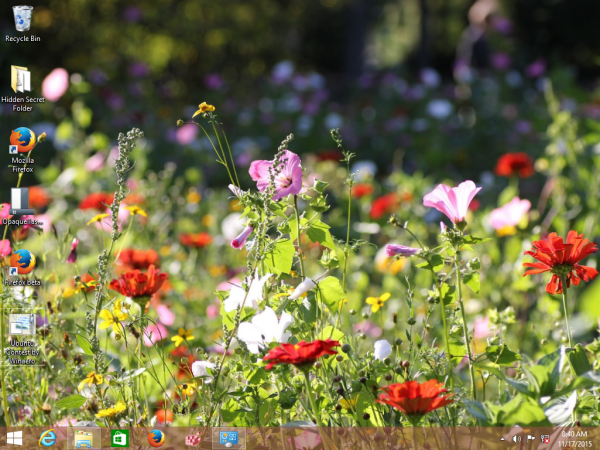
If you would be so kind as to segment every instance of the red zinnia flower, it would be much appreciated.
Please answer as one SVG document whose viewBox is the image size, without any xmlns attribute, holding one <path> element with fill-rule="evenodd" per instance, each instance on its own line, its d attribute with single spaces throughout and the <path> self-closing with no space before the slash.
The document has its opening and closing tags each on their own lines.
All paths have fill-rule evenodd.
<svg viewBox="0 0 600 450">
<path fill-rule="evenodd" d="M 384 215 L 393 213 L 398 206 L 399 202 L 398 196 L 394 193 L 389 193 L 378 198 L 373 201 L 371 206 L 370 217 L 373 219 L 377 220 L 384 216 Z"/>
<path fill-rule="evenodd" d="M 40 186 L 30 186 L 29 189 L 29 206 L 34 209 L 43 208 L 49 204 L 51 199 L 46 190 L 46 189 Z"/>
<path fill-rule="evenodd" d="M 533 257 L 541 262 L 522 264 L 526 267 L 532 267 L 533 269 L 525 272 L 524 276 L 550 271 L 553 275 L 546 287 L 546 292 L 553 294 L 561 294 L 563 289 L 561 277 L 566 277 L 567 289 L 571 284 L 578 285 L 581 280 L 590 281 L 598 275 L 598 271 L 591 267 L 577 264 L 582 260 L 598 250 L 597 245 L 580 235 L 575 231 L 569 231 L 566 243 L 555 233 L 551 233 L 546 240 L 533 241 L 533 250 L 523 253 Z"/>
<path fill-rule="evenodd" d="M 103 211 L 109 206 L 113 203 L 114 198 L 114 194 L 110 193 L 102 192 L 94 193 L 89 195 L 81 201 L 79 205 L 79 209 L 83 210 L 94 209 L 99 211 Z"/>
<path fill-rule="evenodd" d="M 352 197 L 360 199 L 362 197 L 370 195 L 373 191 L 374 189 L 372 185 L 365 183 L 358 183 L 353 186 L 352 191 Z"/>
<path fill-rule="evenodd" d="M 522 178 L 532 176 L 535 172 L 532 158 L 524 152 L 517 152 L 515 153 L 508 153 L 500 157 L 495 168 L 495 173 L 500 176 L 510 177 L 516 175 Z"/>
<path fill-rule="evenodd" d="M 443 396 L 441 394 L 448 392 L 444 385 L 436 380 L 432 379 L 424 383 L 419 383 L 416 381 L 411 381 L 393 384 L 382 388 L 385 392 L 380 395 L 376 402 L 389 405 L 405 414 L 412 421 L 417 421 L 424 415 L 434 410 L 452 403 L 451 394 Z"/>
<path fill-rule="evenodd" d="M 157 252 L 152 249 L 146 250 L 124 249 L 121 253 L 118 260 L 133 269 L 147 269 L 151 265 L 159 266 L 159 256 Z"/>
<path fill-rule="evenodd" d="M 207 232 L 195 233 L 197 234 L 190 233 L 184 234 L 180 234 L 180 241 L 183 246 L 190 247 L 203 248 L 207 246 L 212 243 L 213 239 Z"/>
<path fill-rule="evenodd" d="M 110 284 L 110 289 L 114 290 L 124 295 L 133 299 L 140 298 L 148 298 L 157 292 L 168 278 L 167 274 L 155 269 L 155 265 L 150 265 L 147 273 L 143 273 L 139 270 L 129 271 L 121 275 L 119 279 L 113 279 Z"/>
<path fill-rule="evenodd" d="M 317 359 L 326 354 L 334 355 L 338 353 L 331 349 L 340 345 L 338 341 L 327 339 L 326 341 L 318 340 L 311 342 L 302 341 L 297 344 L 282 343 L 280 346 L 270 350 L 263 360 L 270 363 L 266 366 L 266 370 L 270 370 L 275 364 L 292 364 L 297 367 L 302 368 L 307 368 L 313 365 Z"/>
</svg>

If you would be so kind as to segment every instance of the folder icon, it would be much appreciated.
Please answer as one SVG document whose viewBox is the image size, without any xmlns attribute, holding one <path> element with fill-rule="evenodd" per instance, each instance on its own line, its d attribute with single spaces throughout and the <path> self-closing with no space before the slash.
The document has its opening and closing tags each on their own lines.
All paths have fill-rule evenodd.
<svg viewBox="0 0 600 450">
<path fill-rule="evenodd" d="M 11 86 L 14 92 L 20 92 L 31 91 L 31 74 L 26 67 L 23 67 L 11 65 Z"/>
</svg>

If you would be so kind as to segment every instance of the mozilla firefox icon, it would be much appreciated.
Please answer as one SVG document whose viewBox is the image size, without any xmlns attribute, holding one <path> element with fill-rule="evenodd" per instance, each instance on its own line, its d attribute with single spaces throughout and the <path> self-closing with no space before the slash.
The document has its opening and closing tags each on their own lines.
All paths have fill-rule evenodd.
<svg viewBox="0 0 600 450">
<path fill-rule="evenodd" d="M 18 153 L 26 153 L 30 151 L 34 146 L 36 142 L 36 138 L 34 132 L 26 127 L 20 127 L 12 131 L 10 138 L 10 144 L 17 147 Z"/>
<path fill-rule="evenodd" d="M 33 253 L 28 250 L 22 249 L 14 251 L 10 258 L 10 264 L 11 268 L 16 268 L 19 275 L 25 274 L 29 274 L 35 267 L 36 263 L 36 259 Z"/>
<path fill-rule="evenodd" d="M 154 429 L 148 433 L 148 443 L 149 443 L 151 447 L 156 447 L 154 448 L 160 447 L 164 444 L 165 440 L 165 436 L 163 432 L 162 431 L 157 429 Z"/>
</svg>

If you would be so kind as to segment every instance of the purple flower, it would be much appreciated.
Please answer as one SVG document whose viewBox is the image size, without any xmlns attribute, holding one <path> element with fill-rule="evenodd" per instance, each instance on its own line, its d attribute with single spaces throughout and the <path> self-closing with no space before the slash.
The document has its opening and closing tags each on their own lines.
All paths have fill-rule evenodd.
<svg viewBox="0 0 600 450">
<path fill-rule="evenodd" d="M 217 74 L 208 74 L 204 79 L 205 84 L 208 89 L 214 90 L 218 90 L 224 87 L 225 83 L 221 75 Z"/>
<path fill-rule="evenodd" d="M 241 249 L 244 245 L 247 239 L 252 233 L 254 231 L 254 227 L 250 225 L 249 225 L 245 227 L 245 228 L 236 238 L 231 241 L 231 246 L 236 249 Z"/>
<path fill-rule="evenodd" d="M 143 14 L 141 9 L 137 7 L 133 6 L 128 6 L 123 12 L 123 18 L 128 22 L 139 22 L 142 18 Z"/>
<path fill-rule="evenodd" d="M 71 251 L 66 261 L 66 263 L 76 263 L 77 259 L 77 247 L 80 241 L 76 238 L 74 238 L 72 242 L 71 249 Z"/>
<path fill-rule="evenodd" d="M 128 68 L 128 72 L 131 77 L 138 78 L 144 77 L 148 75 L 149 71 L 149 69 L 147 65 L 141 62 L 137 62 L 130 64 Z"/>
<path fill-rule="evenodd" d="M 526 71 L 527 76 L 531 78 L 536 78 L 542 76 L 546 71 L 546 62 L 542 59 L 538 59 L 531 64 L 527 66 Z"/>
<path fill-rule="evenodd" d="M 302 169 L 300 157 L 286 149 L 281 159 L 282 164 L 278 172 L 273 174 L 274 176 L 275 192 L 273 196 L 273 200 L 277 201 L 289 195 L 296 195 L 300 193 L 302 189 Z M 268 188 L 270 184 L 270 175 L 269 171 L 273 166 L 274 161 L 259 160 L 251 163 L 249 172 L 253 180 L 257 182 L 257 187 L 261 193 Z"/>
<path fill-rule="evenodd" d="M 492 65 L 495 69 L 500 70 L 506 70 L 510 67 L 511 63 L 511 57 L 507 53 L 503 52 L 498 52 L 493 54 L 491 59 Z"/>
<path fill-rule="evenodd" d="M 385 247 L 386 255 L 389 257 L 398 256 L 407 257 L 411 257 L 417 254 L 421 251 L 420 249 L 396 244 L 387 244 Z"/>
<path fill-rule="evenodd" d="M 456 225 L 464 225 L 469 205 L 475 196 L 481 189 L 476 187 L 473 181 L 469 180 L 462 183 L 457 187 L 451 188 L 442 184 L 438 185 L 432 192 L 424 196 L 423 201 L 424 206 L 433 207 L 444 214 Z"/>
</svg>

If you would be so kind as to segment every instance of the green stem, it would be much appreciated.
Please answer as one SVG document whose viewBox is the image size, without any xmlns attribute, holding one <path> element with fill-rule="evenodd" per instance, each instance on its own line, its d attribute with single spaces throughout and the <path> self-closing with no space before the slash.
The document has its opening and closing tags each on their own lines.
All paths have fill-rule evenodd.
<svg viewBox="0 0 600 450">
<path fill-rule="evenodd" d="M 312 387 L 309 380 L 309 370 L 304 371 L 305 379 L 305 384 L 307 391 L 307 396 L 309 397 L 309 401 L 317 422 L 317 423 L 320 430 L 323 426 L 321 419 L 320 412 L 316 405 L 313 392 Z"/>
<path fill-rule="evenodd" d="M 455 261 L 456 279 L 458 299 L 460 306 L 463 324 L 463 333 L 467 354 L 471 386 L 471 397 L 474 402 L 476 399 L 476 392 L 475 377 L 473 365 L 473 359 L 469 337 L 468 330 L 466 313 L 464 305 L 462 290 L 462 283 L 460 269 L 460 251 L 456 251 Z"/>
<path fill-rule="evenodd" d="M 570 328 L 568 311 L 567 290 L 567 280 L 565 276 L 561 277 L 562 291 L 562 296 L 564 312 L 566 324 L 568 339 L 569 347 L 573 349 L 572 341 L 572 337 Z"/>
<path fill-rule="evenodd" d="M 297 241 L 298 249 L 297 247 L 298 255 L 300 260 L 301 268 L 301 274 L 303 280 L 305 276 L 305 271 L 301 246 L 301 238 L 300 234 L 301 230 L 300 223 L 300 215 L 298 205 L 298 196 L 294 194 L 294 208 L 296 216 L 297 234 Z"/>
</svg>

